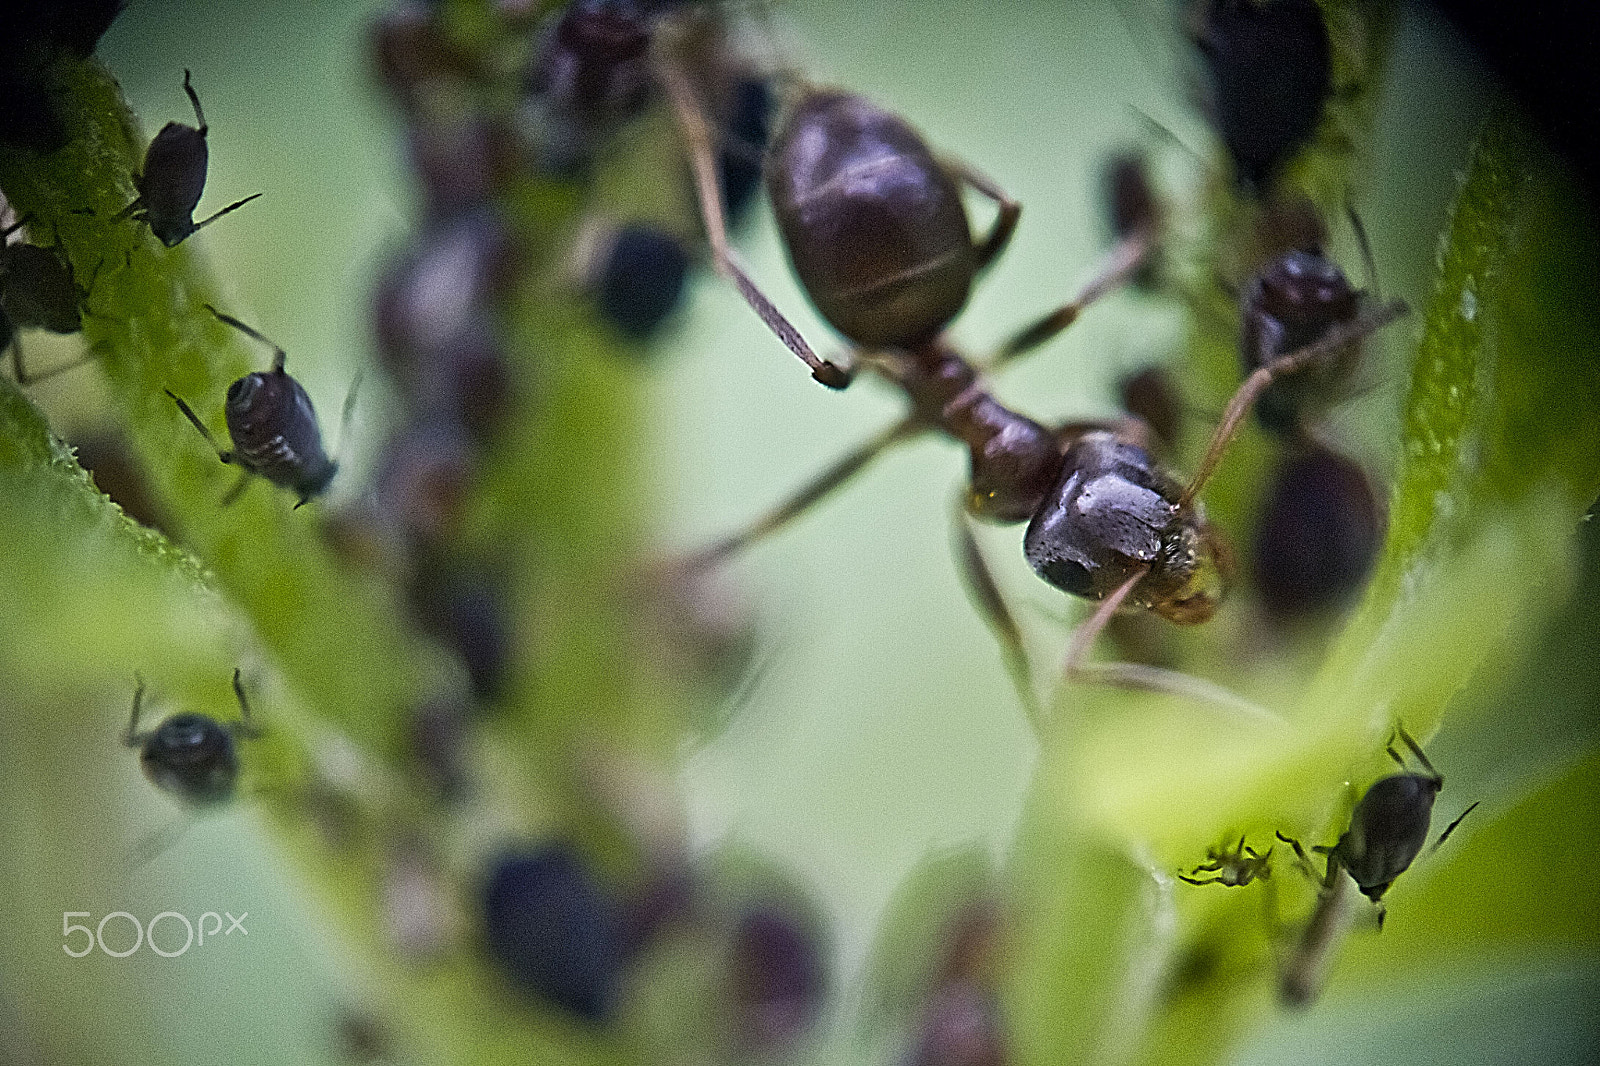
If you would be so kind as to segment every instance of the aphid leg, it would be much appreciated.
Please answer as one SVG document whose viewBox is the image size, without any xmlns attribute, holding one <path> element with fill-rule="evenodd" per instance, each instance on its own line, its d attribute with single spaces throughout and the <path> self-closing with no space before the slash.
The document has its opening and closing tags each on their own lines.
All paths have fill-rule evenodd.
<svg viewBox="0 0 1600 1066">
<path fill-rule="evenodd" d="M 271 348 L 274 353 L 272 372 L 276 374 L 283 374 L 286 357 L 284 350 L 264 335 L 233 317 L 219 311 L 210 304 L 205 304 L 206 309 L 222 322 L 229 325 Z"/>
<path fill-rule="evenodd" d="M 141 675 L 135 672 L 136 686 L 130 719 L 123 736 L 123 743 L 129 747 L 137 747 L 143 743 L 145 736 L 138 731 L 138 725 L 142 707 L 142 700 L 146 687 Z"/>
<path fill-rule="evenodd" d="M 1308 876 L 1315 880 L 1319 879 L 1305 849 L 1297 839 L 1288 837 L 1278 830 L 1275 835 L 1279 841 L 1289 844 L 1292 848 L 1296 857 L 1298 867 Z"/>
<path fill-rule="evenodd" d="M 186 68 L 183 88 L 190 100 L 197 120 L 197 130 L 204 137 L 209 130 L 197 95 L 191 84 L 191 72 Z"/>
<path fill-rule="evenodd" d="M 241 470 L 240 476 L 219 501 L 219 506 L 225 508 L 235 503 L 242 494 L 249 486 L 254 476 L 250 469 Z"/>
<path fill-rule="evenodd" d="M 1395 732 L 1411 751 L 1418 761 L 1427 771 L 1430 777 L 1442 783 L 1442 776 L 1436 770 L 1420 746 L 1402 727 L 1397 725 Z"/>
<path fill-rule="evenodd" d="M 261 736 L 261 730 L 255 721 L 242 682 L 240 669 L 236 667 L 232 677 L 232 684 L 241 713 L 241 720 L 234 728 L 234 732 L 245 738 L 255 738 Z"/>
<path fill-rule="evenodd" d="M 333 452 L 334 462 L 336 468 L 349 438 L 349 432 L 353 419 L 357 396 L 364 379 L 365 368 L 358 368 L 345 397 L 341 417 L 339 432 Z"/>
<path fill-rule="evenodd" d="M 1213 474 L 1255 401 L 1279 377 L 1297 371 L 1331 355 L 1343 347 L 1402 317 L 1409 310 L 1403 301 L 1396 301 L 1364 313 L 1353 320 L 1335 326 L 1314 343 L 1280 357 L 1258 368 L 1246 378 L 1229 402 L 1193 479 L 1179 501 L 1179 508 L 1186 508 Z"/>
<path fill-rule="evenodd" d="M 216 452 L 220 460 L 226 464 L 232 464 L 234 460 L 233 453 L 220 448 L 212 434 L 198 418 L 188 404 L 169 389 L 165 393 L 175 402 L 182 413 L 200 433 L 206 441 Z"/>
<path fill-rule="evenodd" d="M 1047 722 L 1038 698 L 1032 671 L 1020 630 L 984 557 L 971 528 L 971 521 L 958 498 L 955 516 L 956 545 L 960 572 L 977 609 L 994 633 L 1000 645 L 1005 666 L 1022 703 L 1025 714 L 1036 736 L 1044 738 Z"/>
<path fill-rule="evenodd" d="M 1345 206 L 1346 214 L 1358 243 L 1363 262 L 1363 267 L 1368 287 L 1374 300 L 1380 303 L 1382 302 L 1375 260 L 1369 238 L 1364 225 L 1348 196 L 1348 191 Z"/>
<path fill-rule="evenodd" d="M 1146 573 L 1142 568 L 1099 603 L 1093 614 L 1073 632 L 1063 664 L 1063 673 L 1068 681 L 1101 684 L 1120 688 L 1167 693 L 1228 708 L 1260 721 L 1281 725 L 1285 723 L 1279 715 L 1216 684 L 1195 676 L 1144 664 L 1124 662 L 1090 663 L 1085 661 L 1094 641 Z"/>
<path fill-rule="evenodd" d="M 750 545 L 778 531 L 853 476 L 884 450 L 921 432 L 919 422 L 907 417 L 842 457 L 795 493 L 743 529 L 720 540 L 691 556 L 685 563 L 692 570 L 708 569 L 721 563 Z"/>
<path fill-rule="evenodd" d="M 975 247 L 979 270 L 986 268 L 1001 254 L 1012 239 L 1023 207 L 990 177 L 963 161 L 948 158 L 943 161 L 946 168 L 968 185 L 997 205 L 998 213 L 989 232 Z"/>
<path fill-rule="evenodd" d="M 1475 801 L 1459 816 L 1447 826 L 1435 842 L 1430 850 L 1430 854 L 1437 851 L 1445 842 L 1461 822 L 1479 805 L 1481 801 Z"/>
<path fill-rule="evenodd" d="M 829 388 L 842 389 L 850 383 L 854 370 L 819 358 L 798 331 L 754 283 L 737 262 L 728 243 L 726 219 L 716 168 L 716 158 L 710 128 L 689 79 L 663 47 L 656 57 L 658 79 L 665 90 L 689 152 L 698 200 L 716 271 L 733 282 L 743 298 L 775 335 L 810 368 L 815 379 Z"/>
<path fill-rule="evenodd" d="M 1078 292 L 1072 300 L 1049 312 L 1013 335 L 983 364 L 986 370 L 997 369 L 1041 346 L 1072 325 L 1091 304 L 1123 285 L 1141 268 L 1154 244 L 1154 231 L 1148 228 L 1141 228 L 1118 242 L 1105 256 L 1095 274 Z"/>
<path fill-rule="evenodd" d="M 255 199 L 261 197 L 263 193 L 257 193 L 246 197 L 218 211 L 200 222 L 195 224 L 190 233 L 196 232 L 215 221 L 219 218 L 241 207 Z"/>
<path fill-rule="evenodd" d="M 144 201 L 142 195 L 137 197 L 129 204 L 110 219 L 113 223 L 123 221 L 134 215 L 139 221 L 144 221 L 144 216 L 134 214 L 144 208 Z M 133 175 L 134 186 L 138 185 L 139 175 Z"/>
<path fill-rule="evenodd" d="M 15 377 L 18 384 L 23 386 L 45 381 L 90 362 L 97 358 L 100 353 L 93 350 L 42 372 L 29 373 L 24 370 L 20 343 L 14 340 L 13 345 L 13 358 Z"/>
<path fill-rule="evenodd" d="M 1176 875 L 1178 879 L 1185 882 L 1193 885 L 1202 886 L 1222 882 L 1222 877 L 1216 877 L 1204 879 L 1198 879 L 1180 874 Z"/>
</svg>

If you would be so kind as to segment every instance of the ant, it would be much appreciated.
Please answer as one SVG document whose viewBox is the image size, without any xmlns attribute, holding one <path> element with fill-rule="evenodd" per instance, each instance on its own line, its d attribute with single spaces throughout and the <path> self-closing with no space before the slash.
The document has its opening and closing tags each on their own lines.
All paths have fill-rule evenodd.
<svg viewBox="0 0 1600 1066">
<path fill-rule="evenodd" d="M 235 668 L 232 684 L 241 712 L 241 721 L 225 725 L 206 715 L 187 712 L 169 716 L 154 729 L 140 732 L 138 726 L 146 684 L 138 675 L 130 720 L 123 737 L 125 745 L 139 749 L 141 768 L 152 784 L 196 807 L 212 807 L 233 798 L 240 766 L 235 741 L 260 737 L 241 681 L 240 670 Z"/>
<path fill-rule="evenodd" d="M 1178 873 L 1178 879 L 1194 885 L 1222 884 L 1227 887 L 1242 887 L 1258 879 L 1264 881 L 1269 879 L 1271 874 L 1270 860 L 1274 849 L 1270 847 L 1265 853 L 1259 853 L 1245 844 L 1246 837 L 1242 836 L 1233 849 L 1220 850 L 1214 846 L 1207 849 L 1207 861 L 1194 867 L 1188 876 Z M 1203 872 L 1216 873 L 1214 877 L 1199 879 L 1193 876 Z"/>
<path fill-rule="evenodd" d="M 1381 900 L 1395 880 L 1408 869 L 1426 844 L 1433 806 L 1444 781 L 1415 740 L 1400 726 L 1395 733 L 1421 765 L 1422 773 L 1411 771 L 1391 740 L 1385 751 L 1404 771 L 1382 778 L 1370 786 L 1353 810 L 1349 827 L 1332 846 L 1314 845 L 1310 850 L 1327 857 L 1317 904 L 1300 945 L 1283 974 L 1282 993 L 1287 1002 L 1306 1004 L 1314 994 L 1315 974 L 1337 927 L 1336 915 L 1342 905 L 1343 873 L 1376 905 L 1380 930 L 1387 912 Z M 1437 851 L 1479 803 L 1475 801 L 1441 832 L 1430 850 Z M 1276 838 L 1292 847 L 1302 868 L 1314 874 L 1314 869 L 1301 843 L 1279 831 Z"/>
<path fill-rule="evenodd" d="M 165 246 L 174 247 L 200 229 L 262 195 L 257 193 L 229 205 L 199 223 L 194 222 L 193 215 L 204 189 L 208 164 L 207 125 L 197 95 L 192 87 L 190 71 L 186 69 L 183 87 L 191 102 L 198 125 L 194 128 L 178 122 L 169 122 L 160 130 L 147 148 L 143 172 L 131 178 L 139 196 L 115 217 L 114 222 L 129 217 L 145 222 Z"/>
<path fill-rule="evenodd" d="M 1134 274 L 1150 253 L 1156 233 L 1141 226 L 1119 241 L 1078 296 L 1021 330 L 984 363 L 969 362 L 941 339 L 941 331 L 963 308 L 976 278 L 1006 247 L 1018 222 L 1021 206 L 987 176 L 963 163 L 941 161 L 908 122 L 853 93 L 804 86 L 768 150 L 767 187 L 793 267 L 816 309 L 854 346 L 852 365 L 823 360 L 746 274 L 729 247 L 710 129 L 694 87 L 666 47 L 658 57 L 658 72 L 687 144 L 714 265 L 793 354 L 828 388 L 843 389 L 863 364 L 904 392 L 910 411 L 903 419 L 841 460 L 754 524 L 693 556 L 691 566 L 709 566 L 786 524 L 893 445 L 926 432 L 943 433 L 968 447 L 971 461 L 965 515 L 1000 523 L 1028 522 L 1024 552 L 1038 575 L 1065 592 L 1099 600 L 1101 605 L 1075 635 L 1065 660 L 1069 677 L 1239 701 L 1190 677 L 1136 664 L 1084 664 L 1092 640 L 1126 601 L 1180 624 L 1202 623 L 1214 612 L 1223 594 L 1228 561 L 1221 539 L 1206 521 L 1196 499 L 1258 396 L 1276 380 L 1318 366 L 1349 343 L 1401 316 L 1406 308 L 1397 302 L 1336 323 L 1307 347 L 1277 353 L 1252 372 L 1230 402 L 1193 479 L 1186 485 L 1158 466 L 1143 446 L 1144 430 L 1128 423 L 1070 425 L 1052 429 L 1001 405 L 985 387 L 983 376 L 1056 337 L 1092 303 Z M 1021 636 L 964 518 L 959 524 L 962 569 L 979 607 L 1000 639 L 1007 666 L 1037 729 L 1040 721 Z M 997 204 L 998 213 L 988 232 L 974 239 L 960 196 L 967 185 Z"/>
<path fill-rule="evenodd" d="M 303 387 L 285 371 L 286 352 L 262 334 L 207 304 L 206 308 L 222 322 L 271 347 L 275 351 L 271 372 L 251 372 L 231 383 L 226 394 L 225 415 L 234 450 L 223 450 L 186 402 L 171 391 L 165 390 L 192 425 L 199 431 L 223 463 L 243 467 L 243 477 L 223 498 L 223 506 L 231 504 L 247 485 L 251 474 L 299 494 L 296 509 L 326 490 L 339 466 L 324 450 L 314 408 Z M 344 422 L 347 427 L 356 393 L 353 386 L 344 406 Z"/>
</svg>

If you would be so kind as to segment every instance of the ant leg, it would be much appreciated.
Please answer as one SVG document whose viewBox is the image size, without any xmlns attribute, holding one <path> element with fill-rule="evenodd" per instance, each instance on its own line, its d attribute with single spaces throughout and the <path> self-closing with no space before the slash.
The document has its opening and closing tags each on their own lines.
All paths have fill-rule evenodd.
<svg viewBox="0 0 1600 1066">
<path fill-rule="evenodd" d="M 256 193 L 227 206 L 195 225 L 191 231 L 191 235 L 225 215 L 241 207 L 255 199 L 261 197 L 264 193 Z"/>
<path fill-rule="evenodd" d="M 248 700 L 242 684 L 240 669 L 236 667 L 233 673 L 232 684 L 241 712 L 241 724 L 236 728 L 240 735 L 249 738 L 255 738 L 261 736 L 261 730 L 254 720 Z"/>
<path fill-rule="evenodd" d="M 123 736 L 123 741 L 126 746 L 135 747 L 141 745 L 145 737 L 138 732 L 138 724 L 141 712 L 142 700 L 146 687 L 141 675 L 135 672 L 136 686 L 130 719 Z"/>
<path fill-rule="evenodd" d="M 961 160 L 945 159 L 944 166 L 967 184 L 997 205 L 998 214 L 989 232 L 975 247 L 978 269 L 985 269 L 1000 255 L 1012 239 L 1020 217 L 1022 205 L 1008 194 L 989 176 Z"/>
<path fill-rule="evenodd" d="M 256 330 L 246 325 L 237 319 L 218 311 L 213 305 L 205 304 L 206 309 L 212 313 L 217 319 L 239 330 L 252 338 L 269 346 L 275 352 L 272 367 L 272 373 L 282 374 L 286 359 L 286 353 L 271 340 Z"/>
<path fill-rule="evenodd" d="M 967 513 L 958 499 L 955 517 L 960 572 L 976 607 L 995 635 L 1000 645 L 1005 666 L 1022 703 L 1025 714 L 1036 736 L 1044 738 L 1047 721 L 1039 703 L 1032 670 L 1019 628 L 973 534 Z"/>
<path fill-rule="evenodd" d="M 1467 816 L 1478 807 L 1481 801 L 1475 801 L 1443 831 L 1430 850 L 1430 854 L 1437 851 Z"/>
<path fill-rule="evenodd" d="M 1155 243 L 1155 233 L 1153 227 L 1141 227 L 1120 240 L 1104 257 L 1097 272 L 1079 291 L 1074 299 L 1043 316 L 1011 337 L 984 364 L 987 370 L 997 369 L 1041 346 L 1072 325 L 1091 304 L 1123 285 L 1137 272 L 1147 259 Z"/>
<path fill-rule="evenodd" d="M 1251 373 L 1231 398 L 1193 479 L 1177 504 L 1180 510 L 1186 508 L 1214 473 L 1221 459 L 1256 399 L 1279 377 L 1295 372 L 1335 353 L 1342 347 L 1391 323 L 1406 314 L 1409 309 L 1403 301 L 1394 301 L 1333 327 L 1318 341 L 1275 359 Z"/>
<path fill-rule="evenodd" d="M 197 120 L 197 129 L 203 138 L 209 130 L 197 95 L 191 84 L 191 72 L 186 68 L 183 87 L 190 100 Z"/>
<path fill-rule="evenodd" d="M 212 434 L 198 418 L 186 402 L 167 388 L 166 393 L 177 405 L 182 413 L 201 434 L 206 441 L 217 453 L 219 459 L 225 464 L 232 464 L 234 460 L 233 453 L 220 448 Z"/>
<path fill-rule="evenodd" d="M 1146 570 L 1141 568 L 1101 602 L 1094 613 L 1073 632 L 1063 664 L 1063 674 L 1070 681 L 1101 684 L 1120 688 L 1167 693 L 1228 708 L 1256 720 L 1281 726 L 1286 723 L 1279 715 L 1220 686 L 1192 675 L 1143 664 L 1123 662 L 1089 663 L 1085 661 L 1094 641 L 1145 574 Z"/>
<path fill-rule="evenodd" d="M 718 564 L 752 544 L 776 532 L 853 476 L 884 450 L 921 432 L 923 427 L 913 418 L 907 417 L 841 458 L 793 495 L 743 529 L 720 540 L 691 556 L 686 565 L 693 570 L 707 569 Z"/>
<path fill-rule="evenodd" d="M 678 125 L 688 147 L 701 214 L 717 271 L 733 283 L 747 303 L 782 342 L 811 369 L 813 378 L 829 388 L 842 389 L 850 383 L 852 370 L 818 357 L 799 332 L 757 287 L 736 260 L 728 243 L 725 214 L 716 169 L 713 142 L 704 114 L 689 80 L 677 63 L 663 54 L 657 60 L 659 79 L 668 96 Z"/>
</svg>

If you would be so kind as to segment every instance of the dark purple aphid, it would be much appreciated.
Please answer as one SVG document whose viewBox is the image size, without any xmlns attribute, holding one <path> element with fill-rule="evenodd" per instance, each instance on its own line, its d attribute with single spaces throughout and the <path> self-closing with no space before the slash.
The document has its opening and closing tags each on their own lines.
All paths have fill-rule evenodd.
<svg viewBox="0 0 1600 1066">
<path fill-rule="evenodd" d="M 1241 185 L 1256 192 L 1268 190 L 1282 167 L 1316 132 L 1333 89 L 1330 38 L 1317 0 L 1206 0 L 1195 41 L 1211 75 L 1210 112 Z"/>
<path fill-rule="evenodd" d="M 589 164 L 599 144 L 622 123 L 640 112 L 648 102 L 652 81 L 649 58 L 653 14 L 632 0 L 572 0 L 555 21 L 525 81 L 527 96 L 523 126 L 532 141 L 539 168 L 551 174 L 580 174 Z"/>
<path fill-rule="evenodd" d="M 477 477 L 478 459 L 466 432 L 454 422 L 424 418 L 404 426 L 383 449 L 384 458 L 376 478 L 375 495 L 378 512 L 412 544 L 425 548 L 446 541 L 457 527 L 464 504 Z"/>
<path fill-rule="evenodd" d="M 1184 421 L 1185 405 L 1180 391 L 1168 372 L 1162 366 L 1151 366 L 1121 379 L 1119 386 L 1119 395 L 1122 408 L 1136 417 L 1148 427 L 1163 450 L 1169 450 L 1175 446 Z"/>
<path fill-rule="evenodd" d="M 502 595 L 502 585 L 485 572 L 433 562 L 419 566 L 411 601 L 421 627 L 461 657 L 476 698 L 490 702 L 502 692 L 510 665 L 512 646 L 511 625 Z"/>
<path fill-rule="evenodd" d="M 423 193 L 428 215 L 436 219 L 484 205 L 516 176 L 518 164 L 510 131 L 497 121 L 480 116 L 463 116 L 452 119 L 412 122 L 406 129 L 411 168 Z"/>
<path fill-rule="evenodd" d="M 603 318 L 627 337 L 637 340 L 645 339 L 655 331 L 680 302 L 689 267 L 689 256 L 682 242 L 675 236 L 647 224 L 635 223 L 624 227 L 616 234 L 604 256 L 595 284 L 596 307 Z"/>
<path fill-rule="evenodd" d="M 166 390 L 185 416 L 215 450 L 223 463 L 240 466 L 248 475 L 255 475 L 298 494 L 297 508 L 325 491 L 337 472 L 338 464 L 325 453 L 314 408 L 303 387 L 285 371 L 286 353 L 261 333 L 206 305 L 219 320 L 274 349 L 274 358 L 271 371 L 250 373 L 229 385 L 224 412 L 234 449 L 224 451 L 185 401 Z M 248 481 L 243 479 L 224 501 L 229 503 Z"/>
<path fill-rule="evenodd" d="M 90 473 L 97 488 L 120 507 L 128 517 L 148 527 L 170 533 L 172 528 L 152 491 L 144 470 L 138 463 L 127 438 L 117 432 L 97 432 L 74 438 L 71 442 L 79 465 Z"/>
<path fill-rule="evenodd" d="M 1135 151 L 1124 151 L 1112 156 L 1105 166 L 1102 178 L 1103 195 L 1111 235 L 1120 241 L 1150 240 L 1161 225 L 1162 208 L 1144 157 Z M 1157 255 L 1152 252 L 1144 257 L 1131 278 L 1133 284 L 1143 289 L 1151 288 L 1157 280 Z"/>
<path fill-rule="evenodd" d="M 807 919 L 780 904 L 750 907 L 738 918 L 731 936 L 728 987 L 735 1014 L 736 1038 L 744 1048 L 769 1053 L 794 1045 L 812 1026 L 821 1010 L 829 982 L 819 933 Z"/>
<path fill-rule="evenodd" d="M 22 384 L 50 377 L 63 370 L 71 369 L 86 360 L 77 359 L 43 373 L 31 375 L 26 371 L 16 334 L 19 329 L 42 329 L 62 335 L 80 332 L 90 290 L 78 282 L 71 262 L 61 245 L 42 246 L 29 243 L 5 241 L 0 247 L 0 352 L 11 346 L 15 379 Z M 8 237 L 27 222 L 23 218 L 0 233 L 0 241 Z"/>
<path fill-rule="evenodd" d="M 438 18 L 435 4 L 401 0 L 377 18 L 370 33 L 369 50 L 378 78 L 401 106 L 409 110 L 417 107 L 428 85 L 439 78 L 471 76 L 477 72 L 472 56 L 450 40 Z"/>
<path fill-rule="evenodd" d="M 1383 509 L 1362 466 L 1329 449 L 1314 444 L 1297 448 L 1281 463 L 1265 503 L 1253 545 L 1252 569 L 1257 589 L 1268 612 L 1280 618 L 1295 618 L 1340 605 L 1362 587 L 1375 559 L 1384 528 Z"/>
<path fill-rule="evenodd" d="M 139 749 L 141 768 L 153 784 L 194 806 L 212 806 L 233 798 L 240 768 L 235 741 L 258 736 L 238 671 L 234 671 L 233 686 L 241 713 L 240 722 L 225 724 L 199 713 L 182 713 L 170 716 L 153 729 L 140 733 L 138 727 L 145 684 L 138 679 L 131 717 L 123 738 L 126 745 Z"/>
<path fill-rule="evenodd" d="M 194 127 L 171 121 L 160 130 L 147 149 L 142 173 L 132 176 L 138 197 L 116 217 L 132 217 L 147 224 L 164 245 L 172 248 L 203 227 L 263 194 L 254 194 L 227 206 L 199 223 L 194 222 L 193 215 L 203 193 L 208 169 L 207 125 L 197 96 L 192 87 L 190 71 L 185 70 L 184 89 L 191 102 L 198 126 Z"/>
<path fill-rule="evenodd" d="M 618 1004 L 625 958 L 622 923 L 617 906 L 598 882 L 588 864 L 571 845 L 552 842 L 530 852 L 507 853 L 494 863 L 483 891 L 483 934 L 488 954 L 515 985 L 554 1006 L 596 1024 L 608 1020 Z"/>
<path fill-rule="evenodd" d="M 1318 250 L 1295 249 L 1275 258 L 1251 280 L 1243 296 L 1241 351 L 1246 375 L 1284 355 L 1319 341 L 1335 327 L 1354 322 L 1364 308 L 1363 292 L 1354 288 L 1340 268 Z M 1325 406 L 1343 397 L 1345 387 L 1359 364 L 1361 345 L 1354 340 L 1341 346 L 1323 361 L 1277 378 L 1261 394 L 1255 410 L 1261 425 L 1276 433 L 1298 435 L 1309 418 Z"/>
<path fill-rule="evenodd" d="M 743 73 L 735 77 L 728 91 L 727 111 L 722 120 L 720 141 L 717 156 L 717 170 L 722 199 L 731 226 L 737 226 L 750 207 L 760 186 L 776 103 L 769 79 Z"/>
<path fill-rule="evenodd" d="M 903 1066 L 1004 1066 L 1010 1059 L 997 996 L 973 980 L 959 979 L 945 983 L 934 991 L 921 1019 L 914 1045 L 903 1061 Z"/>
</svg>

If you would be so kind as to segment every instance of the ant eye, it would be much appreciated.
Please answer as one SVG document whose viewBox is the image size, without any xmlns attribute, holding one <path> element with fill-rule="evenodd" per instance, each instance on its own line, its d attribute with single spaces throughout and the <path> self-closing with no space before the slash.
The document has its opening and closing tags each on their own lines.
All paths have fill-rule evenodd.
<svg viewBox="0 0 1600 1066">
<path fill-rule="evenodd" d="M 1095 593 L 1094 584 L 1088 569 L 1079 563 L 1070 560 L 1058 559 L 1047 564 L 1038 571 L 1046 581 L 1070 594 L 1085 597 L 1092 597 Z"/>
</svg>

